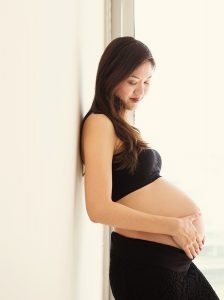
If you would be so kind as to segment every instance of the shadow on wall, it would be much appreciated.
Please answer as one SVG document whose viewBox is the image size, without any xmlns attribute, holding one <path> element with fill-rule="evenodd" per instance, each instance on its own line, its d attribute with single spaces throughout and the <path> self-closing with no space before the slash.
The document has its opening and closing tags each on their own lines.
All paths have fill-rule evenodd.
<svg viewBox="0 0 224 300">
<path fill-rule="evenodd" d="M 82 252 L 83 239 L 85 236 L 83 225 L 84 213 L 85 206 L 84 195 L 84 188 L 83 190 L 84 182 L 84 178 L 82 175 L 82 167 L 79 149 L 80 129 L 81 122 L 82 118 L 80 107 L 76 110 L 78 115 L 76 119 L 75 129 L 76 129 L 75 135 L 76 139 L 76 153 L 74 153 L 76 160 L 73 162 L 75 163 L 74 168 L 74 172 L 75 172 L 74 176 L 75 180 L 74 187 L 74 226 L 73 224 L 74 232 L 74 243 L 75 243 L 74 247 L 75 251 L 74 256 L 74 260 L 75 264 L 74 269 L 74 273 L 75 295 L 81 287 L 82 281 L 80 277 L 80 272 L 82 268 Z M 75 299 L 79 299 L 76 296 Z"/>
</svg>

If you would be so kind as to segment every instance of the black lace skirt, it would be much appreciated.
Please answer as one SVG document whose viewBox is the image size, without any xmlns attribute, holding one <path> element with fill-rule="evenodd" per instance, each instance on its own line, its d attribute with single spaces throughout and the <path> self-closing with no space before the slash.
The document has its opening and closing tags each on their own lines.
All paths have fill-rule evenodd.
<svg viewBox="0 0 224 300">
<path fill-rule="evenodd" d="M 115 300 L 220 300 L 211 286 L 203 274 L 192 261 L 187 256 L 183 250 L 172 246 L 150 241 L 126 237 L 121 235 L 116 232 L 112 232 L 111 237 L 110 258 L 109 277 L 111 289 Z"/>
</svg>

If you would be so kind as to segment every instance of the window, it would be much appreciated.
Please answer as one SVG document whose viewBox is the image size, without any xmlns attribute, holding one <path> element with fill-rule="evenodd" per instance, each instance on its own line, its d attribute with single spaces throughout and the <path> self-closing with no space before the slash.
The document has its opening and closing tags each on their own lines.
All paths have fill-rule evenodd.
<svg viewBox="0 0 224 300">
<path fill-rule="evenodd" d="M 205 247 L 201 253 L 194 261 L 205 275 L 221 299 L 224 298 L 224 218 L 223 214 L 224 204 L 224 191 L 223 187 L 224 179 L 224 142 L 222 130 L 224 123 L 223 113 L 224 109 L 224 94 L 222 74 L 224 67 L 224 47 L 221 41 L 224 26 L 222 1 L 202 0 L 195 1 L 191 0 L 185 1 L 173 0 L 167 1 L 159 0 L 155 1 L 137 0 L 135 4 L 135 37 L 148 45 L 155 59 L 157 66 L 153 75 L 148 95 L 143 100 L 135 112 L 135 126 L 140 129 L 143 137 L 160 151 L 163 161 L 161 174 L 186 191 L 202 210 L 204 215 L 206 236 Z"/>
</svg>

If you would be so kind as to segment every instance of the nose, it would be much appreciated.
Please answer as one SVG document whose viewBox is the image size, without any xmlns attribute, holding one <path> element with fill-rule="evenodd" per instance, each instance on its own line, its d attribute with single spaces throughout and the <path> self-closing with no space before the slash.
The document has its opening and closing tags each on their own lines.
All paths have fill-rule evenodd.
<svg viewBox="0 0 224 300">
<path fill-rule="evenodd" d="M 142 85 L 143 84 L 138 84 L 140 85 L 136 86 L 136 88 L 134 92 L 134 95 L 138 98 L 142 98 L 144 95 L 144 84 Z"/>
</svg>

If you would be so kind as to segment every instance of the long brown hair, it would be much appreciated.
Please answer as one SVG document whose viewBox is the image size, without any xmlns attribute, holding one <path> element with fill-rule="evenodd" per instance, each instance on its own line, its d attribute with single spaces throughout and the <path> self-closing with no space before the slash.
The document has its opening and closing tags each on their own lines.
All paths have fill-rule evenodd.
<svg viewBox="0 0 224 300">
<path fill-rule="evenodd" d="M 84 164 L 81 148 L 81 143 L 82 129 L 86 118 L 92 113 L 104 113 L 112 122 L 117 136 L 122 142 L 123 150 L 118 155 L 114 156 L 114 161 L 121 165 L 116 169 L 122 169 L 127 168 L 130 174 L 134 173 L 137 166 L 138 158 L 138 154 L 144 149 L 149 148 L 147 143 L 140 137 L 140 130 L 126 122 L 123 117 L 126 109 L 124 103 L 114 93 L 116 86 L 130 75 L 134 70 L 136 68 L 146 60 L 150 61 L 154 69 L 155 67 L 155 62 L 148 47 L 140 41 L 130 36 L 116 38 L 109 43 L 102 54 L 98 67 L 95 86 L 95 95 L 91 107 L 83 119 L 81 124 L 80 145 L 80 152 L 82 164 Z"/>
</svg>

